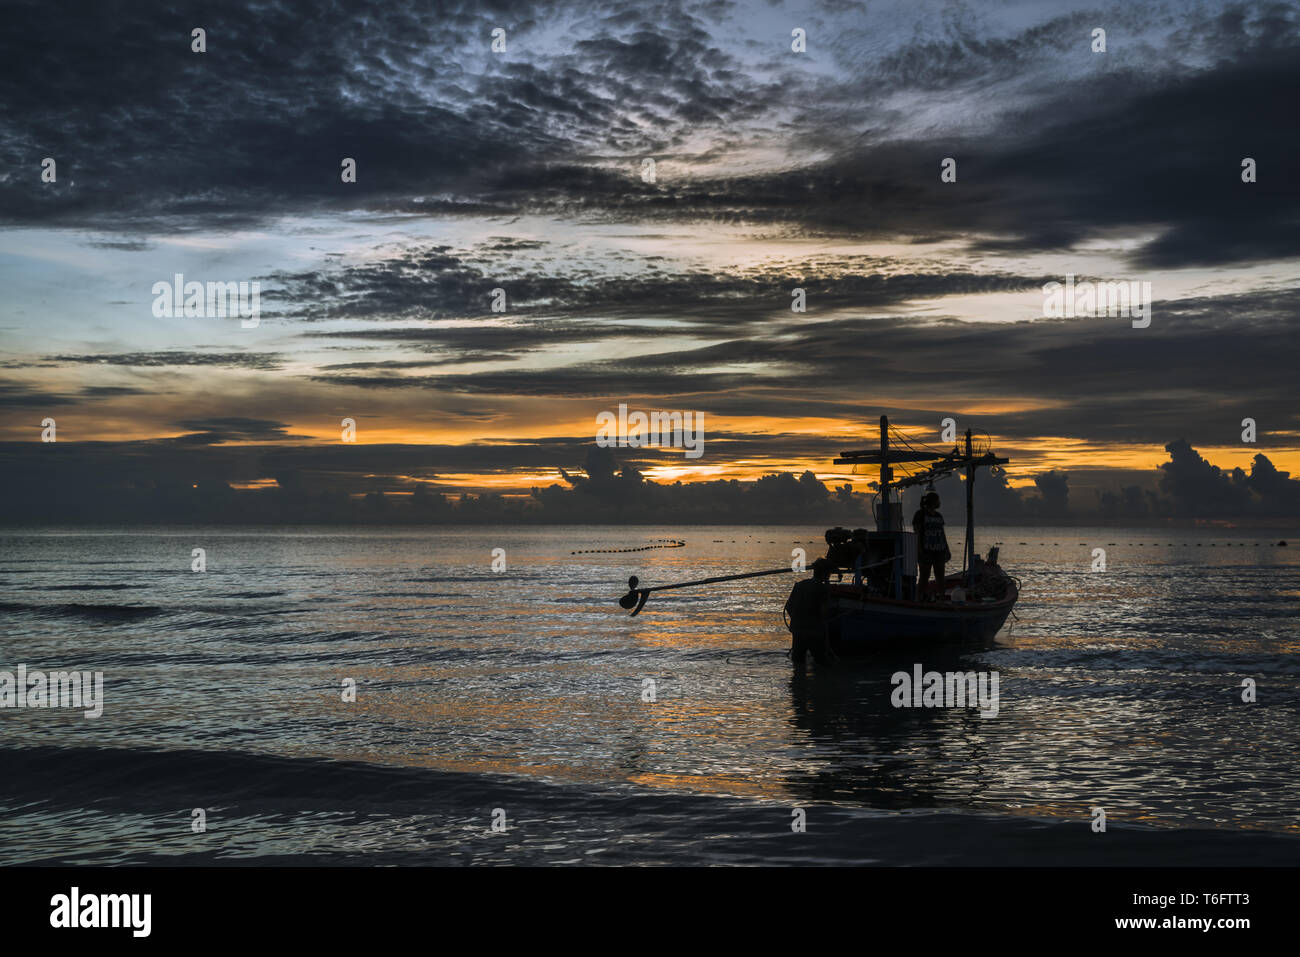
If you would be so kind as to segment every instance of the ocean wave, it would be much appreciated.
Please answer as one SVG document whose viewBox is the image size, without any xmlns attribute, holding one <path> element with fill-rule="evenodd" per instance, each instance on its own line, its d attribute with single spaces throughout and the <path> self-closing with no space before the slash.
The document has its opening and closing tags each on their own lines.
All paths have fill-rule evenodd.
<svg viewBox="0 0 1300 957">
<path fill-rule="evenodd" d="M 45 604 L 17 602 L 0 602 L 0 613 L 23 613 L 41 617 L 68 617 L 107 622 L 129 621 L 154 617 L 168 614 L 169 610 L 158 606 L 74 603 Z"/>
</svg>

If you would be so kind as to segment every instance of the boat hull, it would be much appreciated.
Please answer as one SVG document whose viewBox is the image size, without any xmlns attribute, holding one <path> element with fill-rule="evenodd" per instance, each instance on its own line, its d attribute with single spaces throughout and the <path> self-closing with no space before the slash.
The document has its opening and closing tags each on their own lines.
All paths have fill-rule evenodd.
<svg viewBox="0 0 1300 957">
<path fill-rule="evenodd" d="M 832 648 L 839 654 L 860 654 L 887 647 L 915 644 L 939 644 L 989 641 L 996 635 L 1011 612 L 1018 595 L 1014 584 L 1008 584 L 1007 593 L 997 600 L 949 603 L 903 601 L 864 595 L 851 586 L 833 587 L 832 616 L 828 629 Z"/>
</svg>

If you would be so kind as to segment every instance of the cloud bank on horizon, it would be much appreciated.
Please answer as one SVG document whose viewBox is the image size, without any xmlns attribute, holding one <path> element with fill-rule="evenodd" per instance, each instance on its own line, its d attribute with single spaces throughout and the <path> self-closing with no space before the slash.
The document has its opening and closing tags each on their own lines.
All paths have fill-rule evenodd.
<svg viewBox="0 0 1300 957">
<path fill-rule="evenodd" d="M 829 466 L 834 451 L 863 443 L 879 413 L 933 440 L 944 416 L 988 433 L 1011 459 L 1005 514 L 1048 515 L 1063 499 L 1053 482 L 1070 473 L 1071 508 L 1092 514 L 1187 516 L 1194 487 L 1212 516 L 1300 516 L 1288 469 L 1300 469 L 1300 423 L 1293 403 L 1300 248 L 1300 135 L 1292 117 L 1300 80 L 1300 6 L 1294 3 L 1023 3 L 497 2 L 491 4 L 356 2 L 306 9 L 290 3 L 9 5 L 0 47 L 0 276 L 0 402 L 8 500 L 49 490 L 123 514 L 141 506 L 125 489 L 227 485 L 253 493 L 521 492 L 556 484 L 547 508 L 616 490 L 649 509 L 725 495 L 728 481 L 809 470 L 822 493 L 866 480 Z M 589 458 L 596 414 L 619 406 L 704 412 L 710 435 L 699 461 L 665 450 L 623 450 L 612 464 Z M 1046 318 L 1041 287 L 1068 275 L 1152 283 L 1151 326 L 1112 317 Z M 154 285 L 173 277 L 261 284 L 261 322 L 154 315 Z M 39 459 L 44 418 L 57 419 L 61 461 L 83 463 L 66 486 Z M 339 448 L 339 421 L 356 420 L 360 446 Z M 1240 442 L 1244 418 L 1259 422 L 1258 443 Z M 355 183 L 340 177 L 343 158 L 356 160 Z M 1243 183 L 1244 157 L 1256 160 L 1257 180 Z M 956 159 L 956 182 L 940 178 L 946 157 Z M 206 52 L 191 49 L 195 27 L 205 30 Z"/>
</svg>

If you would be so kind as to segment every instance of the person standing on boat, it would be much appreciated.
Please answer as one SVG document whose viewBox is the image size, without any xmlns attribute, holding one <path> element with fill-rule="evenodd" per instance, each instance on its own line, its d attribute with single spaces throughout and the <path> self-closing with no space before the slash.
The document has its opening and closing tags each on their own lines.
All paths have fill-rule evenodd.
<svg viewBox="0 0 1300 957">
<path fill-rule="evenodd" d="M 796 582 L 785 605 L 785 609 L 789 616 L 789 625 L 792 635 L 791 660 L 797 666 L 803 667 L 807 652 L 811 651 L 817 664 L 829 664 L 834 662 L 835 656 L 828 645 L 827 624 L 830 597 L 829 576 L 832 569 L 831 563 L 826 558 L 818 558 L 812 565 L 813 577 Z"/>
<path fill-rule="evenodd" d="M 939 600 L 943 600 L 945 564 L 952 558 L 946 539 L 943 517 L 939 511 L 940 497 L 935 491 L 929 491 L 922 497 L 920 509 L 915 513 L 912 523 L 917 538 L 918 560 L 920 576 L 917 597 L 923 599 L 928 583 L 930 572 L 933 567 Z"/>
</svg>

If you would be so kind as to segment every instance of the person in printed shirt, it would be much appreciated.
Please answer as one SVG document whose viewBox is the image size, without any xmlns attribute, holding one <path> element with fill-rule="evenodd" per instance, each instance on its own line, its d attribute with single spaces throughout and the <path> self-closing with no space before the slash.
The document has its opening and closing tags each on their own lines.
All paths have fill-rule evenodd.
<svg viewBox="0 0 1300 957">
<path fill-rule="evenodd" d="M 944 595 L 944 576 L 945 566 L 952 556 L 946 540 L 943 515 L 939 512 L 940 498 L 936 492 L 930 491 L 921 499 L 921 508 L 915 513 L 912 523 L 917 539 L 919 575 L 918 596 L 925 598 L 930 572 L 933 567 L 936 584 L 937 600 L 942 600 Z"/>
</svg>

